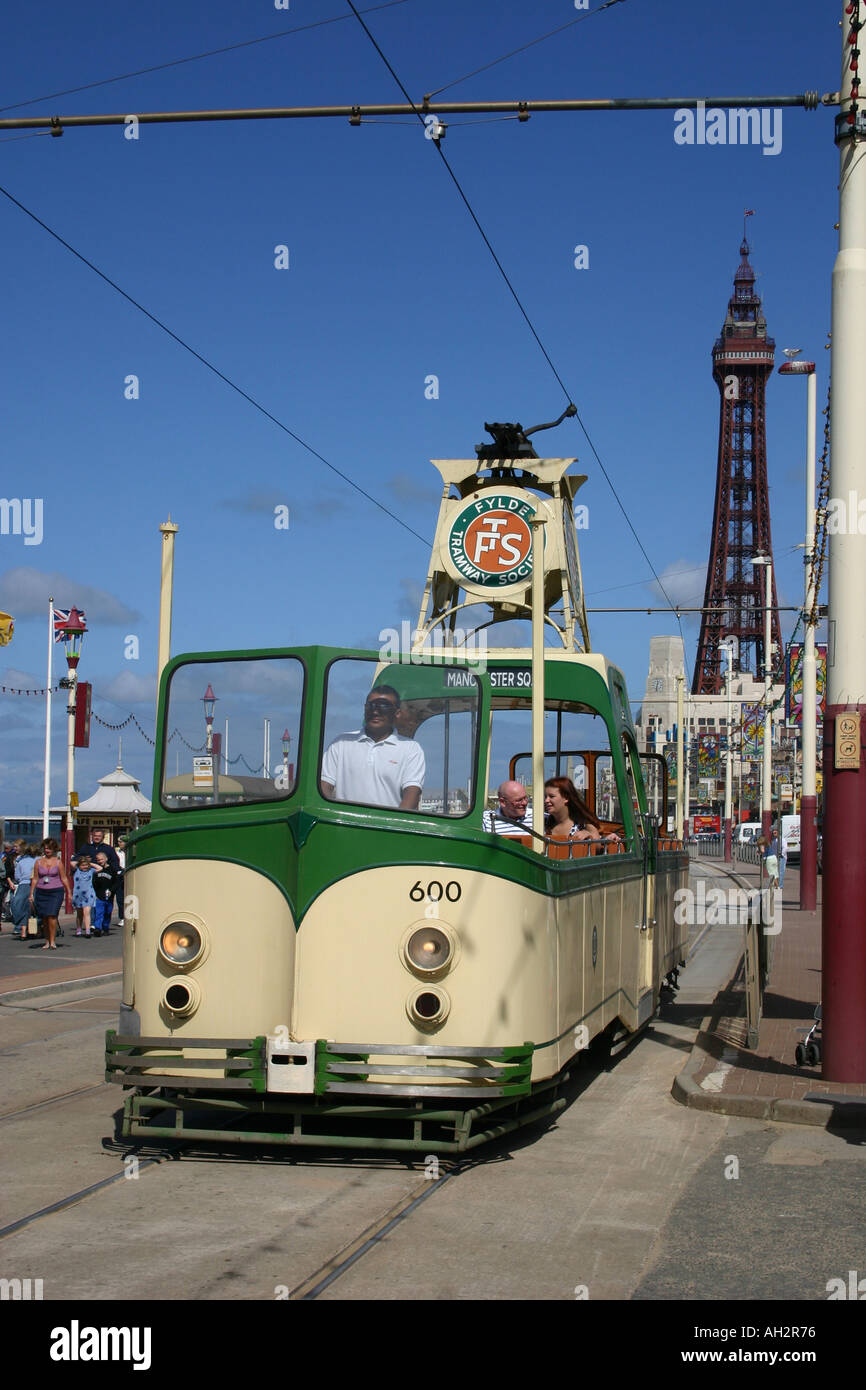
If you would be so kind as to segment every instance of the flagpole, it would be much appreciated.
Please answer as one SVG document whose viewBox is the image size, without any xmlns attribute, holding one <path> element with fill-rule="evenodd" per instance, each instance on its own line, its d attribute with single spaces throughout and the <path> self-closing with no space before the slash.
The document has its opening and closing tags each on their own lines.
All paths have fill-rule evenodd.
<svg viewBox="0 0 866 1390">
<path fill-rule="evenodd" d="M 52 661 L 54 638 L 54 612 L 52 595 L 49 600 L 48 646 L 47 671 L 46 708 L 44 787 L 43 796 L 43 840 L 49 837 L 50 801 L 50 769 L 51 747 L 51 705 Z"/>
</svg>

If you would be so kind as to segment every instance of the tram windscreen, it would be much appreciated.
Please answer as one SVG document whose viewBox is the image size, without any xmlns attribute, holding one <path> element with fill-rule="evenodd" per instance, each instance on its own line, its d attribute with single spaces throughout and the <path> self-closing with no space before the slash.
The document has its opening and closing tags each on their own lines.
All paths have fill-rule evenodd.
<svg viewBox="0 0 866 1390">
<path fill-rule="evenodd" d="M 295 786 L 304 677 L 303 664 L 295 657 L 262 657 L 211 661 L 195 660 L 178 667 L 170 678 L 164 724 L 164 753 L 161 794 L 162 804 L 169 809 L 186 809 L 277 800 L 288 797 Z"/>
<path fill-rule="evenodd" d="M 330 800 L 455 818 L 469 814 L 474 797 L 479 683 L 470 671 L 448 665 L 395 663 L 376 674 L 378 662 L 341 657 L 328 670 L 319 781 L 322 792 Z"/>
</svg>

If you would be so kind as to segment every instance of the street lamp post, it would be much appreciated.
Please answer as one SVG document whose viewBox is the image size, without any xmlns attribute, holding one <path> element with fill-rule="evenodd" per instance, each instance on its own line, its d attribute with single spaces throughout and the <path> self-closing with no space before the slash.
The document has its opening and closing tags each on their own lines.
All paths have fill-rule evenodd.
<svg viewBox="0 0 866 1390">
<path fill-rule="evenodd" d="M 74 764 L 77 669 L 80 658 L 82 642 L 87 629 L 82 614 L 73 606 L 64 622 L 59 624 L 58 628 L 65 646 L 68 675 L 64 682 L 68 690 L 67 721 L 68 734 L 67 759 L 67 827 L 64 837 L 64 859 L 67 869 L 74 850 L 74 826 L 76 798 L 74 788 Z"/>
<path fill-rule="evenodd" d="M 733 756 L 732 737 L 732 710 L 731 689 L 735 639 L 729 638 L 722 641 L 720 645 L 727 655 L 727 663 L 725 677 L 726 707 L 726 739 L 724 829 L 724 860 L 731 863 L 732 857 L 732 760 Z"/>
<path fill-rule="evenodd" d="M 206 733 L 206 751 L 210 755 L 213 749 L 213 731 L 214 709 L 216 698 L 210 683 L 202 699 L 205 711 Z"/>
<path fill-rule="evenodd" d="M 815 635 L 814 551 L 815 543 L 815 470 L 816 368 L 814 362 L 791 360 L 778 369 L 783 375 L 805 375 L 807 379 L 806 495 L 804 637 L 802 660 L 802 785 L 800 809 L 801 843 L 800 876 L 800 906 L 802 910 L 815 911 L 817 899 L 817 838 L 816 753 L 817 693 Z"/>
<path fill-rule="evenodd" d="M 764 702 L 762 788 L 762 833 L 769 843 L 771 838 L 772 820 L 772 721 L 771 713 L 772 627 L 772 561 L 769 556 L 759 555 L 750 560 L 753 565 L 765 567 L 765 627 L 764 650 Z"/>
</svg>

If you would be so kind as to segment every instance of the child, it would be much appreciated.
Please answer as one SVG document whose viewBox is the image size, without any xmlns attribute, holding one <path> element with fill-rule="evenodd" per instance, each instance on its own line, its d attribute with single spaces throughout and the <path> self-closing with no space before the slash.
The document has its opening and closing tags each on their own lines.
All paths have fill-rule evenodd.
<svg viewBox="0 0 866 1390">
<path fill-rule="evenodd" d="M 96 900 L 93 912 L 94 934 L 98 936 L 109 934 L 115 878 L 110 867 L 107 854 L 100 850 L 96 855 L 96 862 L 92 878 L 92 883 Z"/>
<path fill-rule="evenodd" d="M 92 882 L 93 870 L 89 856 L 84 855 L 79 858 L 74 877 L 72 904 L 79 912 L 79 924 L 76 930 L 76 937 L 84 935 L 89 939 L 91 935 L 91 911 L 97 901 Z M 82 933 L 82 923 L 84 928 Z"/>
</svg>

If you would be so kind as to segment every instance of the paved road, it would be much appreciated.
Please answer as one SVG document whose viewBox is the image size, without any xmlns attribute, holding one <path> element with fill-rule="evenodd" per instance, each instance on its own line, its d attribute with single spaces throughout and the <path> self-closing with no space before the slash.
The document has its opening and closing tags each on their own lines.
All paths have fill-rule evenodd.
<svg viewBox="0 0 866 1390">
<path fill-rule="evenodd" d="M 337 1253 L 412 1197 L 431 1194 L 320 1295 L 323 1300 L 520 1299 L 826 1299 L 826 1281 L 866 1267 L 858 1200 L 866 1177 L 861 1139 L 686 1110 L 669 1093 L 713 990 L 726 981 L 737 946 L 734 932 L 706 936 L 677 1000 L 637 1043 L 603 1070 L 582 1063 L 569 1107 L 545 1131 L 533 1130 L 493 1147 L 433 1191 L 423 1168 L 367 1157 L 196 1153 L 147 1165 L 130 1163 L 113 1137 L 120 1093 L 102 1082 L 102 1033 L 116 1009 L 117 984 L 0 1009 L 0 1062 L 5 1080 L 0 1116 L 4 1176 L 0 1223 L 2 1227 L 103 1179 L 118 1179 L 77 1204 L 38 1220 L 0 1241 L 0 1276 L 44 1279 L 44 1299 L 273 1300 L 313 1283 Z M 16 1115 L 10 1113 L 83 1086 L 84 1093 Z"/>
</svg>

